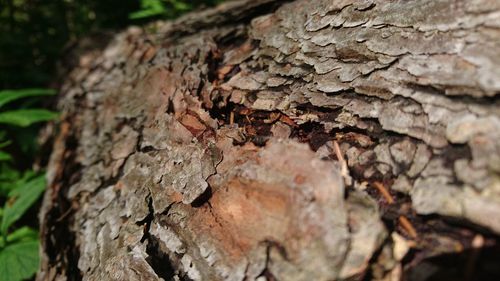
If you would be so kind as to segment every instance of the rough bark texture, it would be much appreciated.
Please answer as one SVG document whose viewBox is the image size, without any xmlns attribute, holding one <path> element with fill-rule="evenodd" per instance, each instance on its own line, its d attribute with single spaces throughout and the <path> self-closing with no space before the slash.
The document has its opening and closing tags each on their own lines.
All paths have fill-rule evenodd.
<svg viewBox="0 0 500 281">
<path fill-rule="evenodd" d="M 142 29 L 133 27 L 115 36 L 103 52 L 89 52 L 79 57 L 78 66 L 68 72 L 59 101 L 62 117 L 48 171 L 49 185 L 41 213 L 43 260 L 37 280 L 400 280 L 426 280 L 426 275 L 444 274 L 428 258 L 472 250 L 471 258 L 481 247 L 497 246 L 500 218 L 500 1 L 490 0 L 392 1 L 346 0 L 299 0 L 292 2 L 255 0 L 229 2 L 215 9 L 186 16 L 174 22 L 157 23 Z M 448 277 L 480 273 L 473 257 L 458 271 L 446 272 Z"/>
</svg>

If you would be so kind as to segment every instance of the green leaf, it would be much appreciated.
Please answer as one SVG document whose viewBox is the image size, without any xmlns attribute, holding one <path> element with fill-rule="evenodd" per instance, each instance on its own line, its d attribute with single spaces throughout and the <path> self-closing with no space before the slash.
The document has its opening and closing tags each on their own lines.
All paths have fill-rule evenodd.
<svg viewBox="0 0 500 281">
<path fill-rule="evenodd" d="M 38 236 L 38 232 L 35 230 L 27 226 L 24 226 L 20 228 L 15 230 L 7 236 L 7 241 L 8 243 L 31 240 L 36 240 Z"/>
<path fill-rule="evenodd" d="M 141 0 L 141 7 L 144 9 L 163 10 L 165 10 L 164 4 L 163 4 L 162 0 Z"/>
<path fill-rule="evenodd" d="M 43 174 L 30 180 L 24 184 L 12 190 L 9 194 L 9 198 L 5 205 L 2 220 L 0 227 L 0 232 L 4 235 L 6 235 L 8 228 L 22 216 L 37 200 L 44 190 L 45 188 L 45 178 Z"/>
<path fill-rule="evenodd" d="M 4 141 L 0 143 L 0 148 L 3 148 L 11 144 L 13 142 L 9 140 L 6 141 Z"/>
<path fill-rule="evenodd" d="M 57 92 L 51 89 L 40 89 L 34 88 L 32 89 L 8 90 L 4 90 L 0 91 L 0 107 L 12 101 L 27 97 L 40 96 L 53 95 Z"/>
<path fill-rule="evenodd" d="M 25 127 L 37 122 L 47 121 L 55 119 L 59 115 L 56 113 L 48 110 L 42 109 L 22 109 L 18 110 L 7 111 L 0 113 L 0 123 Z"/>
<path fill-rule="evenodd" d="M 0 172 L 1 170 L 0 177 L 0 196 L 6 197 L 9 192 L 16 187 L 17 183 L 17 181 L 18 183 L 20 178 L 20 174 L 18 170 L 13 169 L 8 165 L 4 162 L 0 162 Z"/>
<path fill-rule="evenodd" d="M 38 268 L 39 262 L 38 248 L 39 242 L 35 239 L 30 241 L 25 241 L 8 245 L 4 248 L 0 250 L 0 280 L 5 281 L 20 281 L 32 277 L 36 272 Z"/>
<path fill-rule="evenodd" d="M 161 0 L 141 0 L 141 7 L 142 9 L 136 12 L 129 14 L 129 18 L 132 19 L 139 19 L 156 16 L 164 14 L 166 10 Z"/>
<path fill-rule="evenodd" d="M 9 165 L 5 163 L 0 163 L 0 182 L 4 182 L 6 181 L 11 182 L 19 180 L 21 177 L 20 172 Z"/>
<path fill-rule="evenodd" d="M 5 152 L 1 151 L 0 152 L 0 161 L 8 161 L 12 160 L 12 159 L 11 155 Z"/>
<path fill-rule="evenodd" d="M 131 13 L 129 16 L 130 19 L 139 19 L 157 16 L 160 15 L 164 14 L 164 10 L 159 10 L 149 9 L 147 10 L 142 10 L 135 12 Z"/>
<path fill-rule="evenodd" d="M 4 141 L 5 137 L 6 139 L 7 133 L 5 130 L 0 130 L 0 141 Z"/>
<path fill-rule="evenodd" d="M 192 9 L 192 7 L 187 3 L 183 1 L 176 0 L 172 0 L 169 2 L 171 2 L 175 10 L 182 11 L 188 11 Z"/>
</svg>

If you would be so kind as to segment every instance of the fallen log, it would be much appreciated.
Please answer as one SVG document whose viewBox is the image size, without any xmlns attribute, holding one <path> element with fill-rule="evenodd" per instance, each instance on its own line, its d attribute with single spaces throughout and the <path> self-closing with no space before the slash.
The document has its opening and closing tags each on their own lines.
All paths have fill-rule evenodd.
<svg viewBox="0 0 500 281">
<path fill-rule="evenodd" d="M 498 1 L 477 0 L 405 1 L 305 1 L 244 0 L 225 3 L 213 9 L 191 14 L 172 22 L 158 22 L 142 28 L 132 27 L 112 37 L 103 51 L 83 52 L 64 78 L 58 105 L 62 113 L 48 170 L 49 185 L 40 214 L 43 258 L 37 280 L 434 280 L 478 280 L 499 271 L 490 267 L 498 262 L 498 236 L 500 229 L 500 6 Z"/>
</svg>

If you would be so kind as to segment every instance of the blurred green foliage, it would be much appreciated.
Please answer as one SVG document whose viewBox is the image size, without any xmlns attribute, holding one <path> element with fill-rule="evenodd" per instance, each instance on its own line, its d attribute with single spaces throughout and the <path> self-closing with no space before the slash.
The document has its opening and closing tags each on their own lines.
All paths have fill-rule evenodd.
<svg viewBox="0 0 500 281">
<path fill-rule="evenodd" d="M 24 167 L 17 162 L 22 159 L 30 159 L 31 157 L 21 157 L 34 149 L 22 152 L 13 153 L 9 150 L 16 145 L 9 136 L 20 135 L 20 131 L 16 131 L 21 127 L 28 127 L 34 124 L 57 118 L 57 113 L 44 109 L 32 108 L 34 99 L 56 94 L 53 90 L 43 89 L 23 89 L 21 90 L 6 90 L 0 91 L 0 214 L 0 280 L 9 281 L 16 281 L 29 278 L 36 272 L 39 263 L 38 248 L 38 235 L 32 223 L 24 223 L 16 224 L 40 197 L 45 188 L 45 178 L 43 174 L 34 171 L 29 167 Z M 34 137 L 27 143 L 34 145 Z"/>
<path fill-rule="evenodd" d="M 31 278 L 37 269 L 39 261 L 36 203 L 45 189 L 45 179 L 43 173 L 33 171 L 33 162 L 38 151 L 35 139 L 42 122 L 56 118 L 57 114 L 44 108 L 47 97 L 56 93 L 52 90 L 45 89 L 55 78 L 56 66 L 66 47 L 84 37 L 103 30 L 118 30 L 132 24 L 143 24 L 149 21 L 159 19 L 171 19 L 191 10 L 220 3 L 221 0 L 0 0 L 0 199 L 0 281 L 17 281 Z"/>
<path fill-rule="evenodd" d="M 192 10 L 201 6 L 212 6 L 217 4 L 223 2 L 223 0 L 193 0 L 189 1 L 181 0 L 141 0 L 141 9 L 130 14 L 130 18 L 135 20 L 140 19 L 163 18 L 174 18 L 184 13 Z"/>
<path fill-rule="evenodd" d="M 140 2 L 136 0 L 96 0 L 92 1 L 82 0 L 0 0 L 0 89 L 15 88 L 37 87 L 46 86 L 53 77 L 56 63 L 65 45 L 83 36 L 101 29 L 114 29 L 121 28 L 130 23 L 129 14 L 134 11 L 140 9 Z"/>
<path fill-rule="evenodd" d="M 100 30 L 117 30 L 131 24 L 142 24 L 150 20 L 166 18 L 174 18 L 185 12 L 205 6 L 211 6 L 221 2 L 221 0 L 0 0 L 0 89 L 15 88 L 37 87 L 46 86 L 53 78 L 56 64 L 65 46 L 69 43 Z"/>
</svg>

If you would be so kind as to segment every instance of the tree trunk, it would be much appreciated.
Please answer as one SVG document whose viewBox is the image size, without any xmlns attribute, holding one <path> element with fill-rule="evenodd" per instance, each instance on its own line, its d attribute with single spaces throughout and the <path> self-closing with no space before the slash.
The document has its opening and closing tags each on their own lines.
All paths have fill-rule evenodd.
<svg viewBox="0 0 500 281">
<path fill-rule="evenodd" d="M 494 0 L 360 1 L 301 0 L 286 2 L 266 0 L 245 0 L 226 3 L 212 10 L 190 14 L 176 21 L 155 23 L 142 29 L 132 28 L 113 37 L 103 51 L 84 52 L 64 80 L 59 101 L 62 116 L 48 170 L 49 185 L 41 211 L 42 263 L 36 280 L 433 280 L 477 280 L 498 272 L 500 215 L 500 2 Z"/>
</svg>

